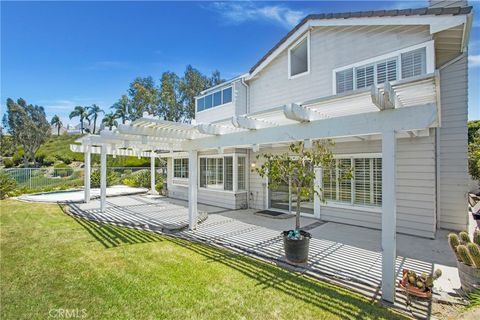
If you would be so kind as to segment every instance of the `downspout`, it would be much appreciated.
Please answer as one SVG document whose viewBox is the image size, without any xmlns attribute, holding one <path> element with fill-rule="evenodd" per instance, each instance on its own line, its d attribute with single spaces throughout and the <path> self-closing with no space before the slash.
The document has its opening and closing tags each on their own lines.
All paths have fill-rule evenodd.
<svg viewBox="0 0 480 320">
<path fill-rule="evenodd" d="M 250 186 L 250 165 L 251 151 L 249 148 L 247 151 L 246 166 L 248 167 L 246 168 L 248 173 L 247 182 L 248 182 L 246 187 L 247 191 L 247 208 L 250 208 L 250 199 L 251 195 Z M 246 108 L 245 112 L 247 115 L 250 111 L 250 90 L 249 86 L 245 81 L 245 77 L 241 77 L 240 81 L 242 85 L 246 88 Z"/>
</svg>

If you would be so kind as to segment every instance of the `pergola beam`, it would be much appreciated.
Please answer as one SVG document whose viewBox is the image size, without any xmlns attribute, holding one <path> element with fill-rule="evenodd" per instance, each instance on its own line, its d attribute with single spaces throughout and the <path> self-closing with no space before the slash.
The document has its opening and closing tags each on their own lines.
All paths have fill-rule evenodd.
<svg viewBox="0 0 480 320">
<path fill-rule="evenodd" d="M 197 130 L 193 131 L 189 130 L 183 130 L 165 129 L 159 128 L 159 129 L 143 127 L 126 125 L 121 124 L 123 125 L 119 125 L 118 130 L 120 133 L 134 135 L 144 135 L 153 137 L 168 138 L 184 140 L 185 139 L 193 139 L 199 134 Z"/>
<path fill-rule="evenodd" d="M 277 124 L 266 121 L 253 118 L 245 115 L 240 115 L 242 116 L 236 116 L 232 117 L 232 124 L 237 128 L 241 128 L 251 130 L 255 130 L 267 128 L 275 126 L 277 126 Z"/>
<path fill-rule="evenodd" d="M 310 108 L 296 104 L 292 103 L 284 106 L 283 111 L 286 118 L 292 120 L 300 122 L 308 122 L 327 118 L 327 116 Z"/>
<path fill-rule="evenodd" d="M 221 135 L 241 131 L 240 129 L 227 127 L 211 124 L 199 124 L 194 127 L 200 132 L 200 133 L 210 135 Z"/>
<path fill-rule="evenodd" d="M 267 144 L 298 141 L 302 141 L 306 139 L 324 139 L 357 136 L 373 134 L 379 134 L 388 129 L 400 131 L 418 130 L 438 126 L 437 119 L 437 108 L 435 104 L 427 104 L 425 105 L 415 106 L 377 112 L 372 112 L 318 120 L 302 124 L 303 125 L 293 124 L 265 128 L 261 130 L 252 130 L 243 132 L 233 133 L 221 136 L 203 138 L 182 142 L 182 150 L 190 150 L 213 149 L 220 147 L 234 147 L 240 145 Z"/>
</svg>

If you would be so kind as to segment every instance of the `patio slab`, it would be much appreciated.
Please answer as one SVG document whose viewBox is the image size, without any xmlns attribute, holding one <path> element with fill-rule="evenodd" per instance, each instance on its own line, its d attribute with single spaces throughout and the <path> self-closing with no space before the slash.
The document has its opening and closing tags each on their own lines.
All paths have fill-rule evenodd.
<svg viewBox="0 0 480 320">
<path fill-rule="evenodd" d="M 299 270 L 315 276 L 326 277 L 337 283 L 361 292 L 375 300 L 381 299 L 381 290 L 382 262 L 381 255 L 381 232 L 377 230 L 330 222 L 324 222 L 308 217 L 301 217 L 301 227 L 308 229 L 312 236 L 310 247 L 309 262 Z M 286 265 L 283 252 L 283 242 L 280 232 L 292 228 L 294 224 L 294 217 L 287 219 L 277 219 L 256 215 L 256 210 L 232 210 L 199 204 L 197 209 L 208 213 L 208 218 L 193 231 L 185 230 L 175 233 L 177 236 L 233 249 L 243 253 L 274 261 Z M 186 201 L 156 196 L 134 195 L 107 199 L 107 210 L 102 216 L 99 212 L 99 201 L 93 201 L 87 204 L 70 204 L 71 211 L 82 218 L 95 217 L 101 222 L 122 224 L 127 221 L 146 226 L 153 231 L 157 231 L 151 226 L 174 223 L 185 223 L 188 218 L 188 207 Z M 435 240 L 399 234 L 397 236 L 397 259 L 396 263 L 397 279 L 401 278 L 402 268 L 408 268 L 420 272 L 430 273 L 439 268 L 443 271 L 443 275 L 435 284 L 435 298 L 442 299 L 455 297 L 460 286 L 455 259 L 446 241 L 447 231 L 439 230 Z M 406 303 L 407 297 L 398 290 L 396 306 L 419 318 L 429 318 L 431 310 L 431 301 L 415 300 L 411 303 Z"/>
</svg>

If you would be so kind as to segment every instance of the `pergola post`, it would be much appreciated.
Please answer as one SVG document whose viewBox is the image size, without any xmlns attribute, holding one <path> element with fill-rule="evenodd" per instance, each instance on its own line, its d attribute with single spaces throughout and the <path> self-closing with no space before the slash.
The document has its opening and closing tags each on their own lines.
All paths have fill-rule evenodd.
<svg viewBox="0 0 480 320">
<path fill-rule="evenodd" d="M 382 296 L 383 300 L 394 303 L 395 299 L 395 286 L 396 238 L 396 139 L 394 130 L 389 130 L 382 133 L 382 225 L 381 239 L 382 253 Z"/>
<path fill-rule="evenodd" d="M 314 167 L 315 174 L 314 185 L 316 192 L 320 193 L 321 195 L 323 183 L 323 168 L 321 167 L 316 167 L 315 169 Z M 314 196 L 314 215 L 317 219 L 321 219 L 321 198 L 319 194 L 315 193 Z"/>
<path fill-rule="evenodd" d="M 91 149 L 90 145 L 87 145 L 84 154 L 84 202 L 87 203 L 90 201 L 90 190 L 91 170 Z"/>
<path fill-rule="evenodd" d="M 106 206 L 106 187 L 107 183 L 106 178 L 107 173 L 106 162 L 107 157 L 106 152 L 106 146 L 102 144 L 101 148 L 100 161 L 100 210 L 102 213 L 105 212 Z"/>
<path fill-rule="evenodd" d="M 198 169 L 197 160 L 197 151 L 189 151 L 189 162 L 188 166 L 189 170 L 188 187 L 188 206 L 189 204 L 188 210 L 189 218 L 188 216 L 189 224 L 189 230 L 195 230 L 197 225 L 197 167 Z"/>
<path fill-rule="evenodd" d="M 151 185 L 150 194 L 154 195 L 157 194 L 155 187 L 155 154 L 153 150 L 151 152 L 150 164 L 151 166 Z"/>
</svg>

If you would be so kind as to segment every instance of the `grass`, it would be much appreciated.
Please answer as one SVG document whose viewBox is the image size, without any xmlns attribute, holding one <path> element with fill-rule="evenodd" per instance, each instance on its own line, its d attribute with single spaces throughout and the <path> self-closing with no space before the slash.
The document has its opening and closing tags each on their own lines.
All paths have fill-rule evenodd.
<svg viewBox="0 0 480 320">
<path fill-rule="evenodd" d="M 86 318 L 95 319 L 334 319 L 403 319 L 399 315 L 357 294 L 263 262 L 226 251 L 174 238 L 170 238 L 140 231 L 109 226 L 103 226 L 66 216 L 57 205 L 23 203 L 11 200 L 1 201 L 0 223 L 1 231 L 1 319 L 14 319 L 48 318 L 50 309 L 85 310 Z"/>
</svg>

